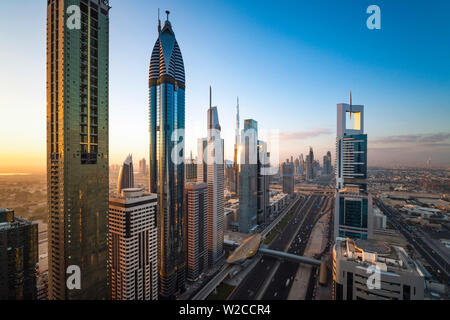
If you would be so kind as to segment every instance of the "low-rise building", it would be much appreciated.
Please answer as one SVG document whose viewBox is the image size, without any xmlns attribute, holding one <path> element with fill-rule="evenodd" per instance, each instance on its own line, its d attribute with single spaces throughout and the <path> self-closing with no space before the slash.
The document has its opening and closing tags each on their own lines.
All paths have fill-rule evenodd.
<svg viewBox="0 0 450 320">
<path fill-rule="evenodd" d="M 413 259 L 409 257 L 404 248 L 399 246 L 394 246 L 386 242 L 360 239 L 354 240 L 338 237 L 333 248 L 333 282 L 332 295 L 334 300 L 424 300 L 425 282 L 423 273 Z"/>
</svg>

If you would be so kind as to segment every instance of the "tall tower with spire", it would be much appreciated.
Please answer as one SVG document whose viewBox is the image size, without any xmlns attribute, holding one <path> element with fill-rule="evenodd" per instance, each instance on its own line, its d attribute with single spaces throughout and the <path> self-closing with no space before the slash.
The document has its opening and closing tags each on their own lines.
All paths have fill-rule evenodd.
<svg viewBox="0 0 450 320">
<path fill-rule="evenodd" d="M 158 202 L 157 212 L 158 224 L 159 295 L 161 299 L 176 298 L 185 288 L 185 271 L 186 267 L 185 254 L 186 245 L 185 241 L 186 227 L 184 196 L 184 153 L 185 105 L 185 73 L 182 55 L 169 19 L 169 11 L 166 11 L 167 17 L 163 27 L 158 20 L 158 37 L 152 51 L 149 70 L 150 132 L 150 164 L 149 187 L 151 192 L 157 194 Z"/>
<path fill-rule="evenodd" d="M 132 154 L 128 155 L 120 169 L 118 178 L 117 183 L 117 193 L 120 197 L 122 189 L 133 188 L 134 188 L 134 172 L 133 167 Z"/>
<path fill-rule="evenodd" d="M 239 192 L 239 170 L 238 157 L 240 142 L 240 126 L 239 105 L 239 97 L 237 97 L 236 116 L 235 140 L 234 149 L 234 160 L 233 158 L 234 164 L 233 162 L 234 168 L 234 181 L 232 185 L 233 186 L 233 190 L 232 190 L 237 196 Z"/>
<path fill-rule="evenodd" d="M 208 263 L 211 267 L 218 261 L 223 254 L 224 226 L 224 140 L 220 138 L 221 128 L 219 121 L 217 106 L 212 106 L 212 91 L 210 86 L 210 104 L 207 114 L 208 126 L 206 155 L 207 159 L 207 175 L 206 180 L 208 187 Z"/>
<path fill-rule="evenodd" d="M 336 149 L 336 189 L 335 206 L 334 233 L 336 237 L 345 237 L 363 239 L 371 238 L 373 235 L 373 220 L 372 197 L 367 191 L 367 134 L 364 133 L 364 105 L 352 105 L 352 95 L 350 90 L 349 99 L 349 104 L 343 103 L 337 105 L 337 126 Z"/>
</svg>

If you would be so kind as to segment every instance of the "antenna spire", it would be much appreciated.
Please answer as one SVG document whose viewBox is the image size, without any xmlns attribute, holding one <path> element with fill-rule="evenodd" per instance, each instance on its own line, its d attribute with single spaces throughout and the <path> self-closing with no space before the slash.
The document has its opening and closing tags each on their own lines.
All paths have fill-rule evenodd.
<svg viewBox="0 0 450 320">
<path fill-rule="evenodd" d="M 239 116 L 239 97 L 237 97 L 237 114 L 236 118 L 237 122 L 236 125 L 236 129 L 239 129 L 240 126 L 239 119 L 240 121 Z"/>
<path fill-rule="evenodd" d="M 167 16 L 167 19 L 165 20 L 169 21 L 169 16 L 170 12 L 171 11 L 167 10 L 165 12 Z"/>
<path fill-rule="evenodd" d="M 212 91 L 211 86 L 209 87 L 210 91 L 210 96 L 209 94 L 210 98 L 210 102 L 209 104 L 210 106 L 210 110 L 212 107 Z"/>
<path fill-rule="evenodd" d="M 160 10 L 158 7 L 158 34 L 162 33 L 161 32 L 161 25 L 160 14 Z"/>
<path fill-rule="evenodd" d="M 352 110 L 352 97 L 351 90 L 350 88 L 349 98 L 350 112 L 350 118 L 351 120 Z"/>
</svg>

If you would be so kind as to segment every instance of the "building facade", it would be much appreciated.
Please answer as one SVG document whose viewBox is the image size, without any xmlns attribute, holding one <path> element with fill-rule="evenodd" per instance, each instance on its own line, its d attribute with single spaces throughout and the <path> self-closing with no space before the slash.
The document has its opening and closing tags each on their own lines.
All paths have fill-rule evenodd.
<svg viewBox="0 0 450 320">
<path fill-rule="evenodd" d="M 36 280 L 38 264 L 38 224 L 14 216 L 14 211 L 6 208 L 0 208 L 0 300 L 33 300 L 37 299 L 37 285 Z"/>
<path fill-rule="evenodd" d="M 336 151 L 336 189 L 342 189 L 347 186 L 359 188 L 361 192 L 365 192 L 367 183 L 367 136 L 364 132 L 364 105 L 352 105 L 350 101 L 350 104 L 337 104 L 337 128 Z M 351 122 L 351 117 L 354 120 Z"/>
<path fill-rule="evenodd" d="M 147 173 L 147 167 L 146 160 L 147 159 L 143 158 L 139 161 L 139 173 L 143 175 L 146 175 Z"/>
<path fill-rule="evenodd" d="M 291 197 L 294 193 L 295 182 L 294 179 L 294 168 L 293 163 L 287 161 L 287 162 L 283 163 L 282 166 L 282 181 L 283 193 L 289 194 Z"/>
<path fill-rule="evenodd" d="M 373 237 L 373 215 L 372 196 L 369 194 L 364 194 L 360 193 L 356 190 L 352 191 L 349 187 L 345 189 L 337 192 L 335 200 L 335 211 L 334 228 L 336 237 L 348 237 L 354 239 L 365 239 Z"/>
<path fill-rule="evenodd" d="M 192 156 L 192 151 L 190 157 L 190 158 L 185 160 L 185 178 L 186 182 L 196 182 L 197 180 L 197 162 Z"/>
<path fill-rule="evenodd" d="M 223 255 L 224 225 L 224 141 L 220 136 L 221 129 L 219 120 L 217 107 L 212 107 L 211 87 L 210 90 L 210 107 L 207 113 L 207 121 L 208 133 L 206 154 L 207 152 L 207 174 L 208 196 L 208 262 L 210 266 L 216 264 Z"/>
<path fill-rule="evenodd" d="M 203 272 L 207 270 L 208 264 L 208 187 L 206 183 L 187 183 L 185 187 L 187 214 L 187 278 L 191 281 L 196 281 Z"/>
<path fill-rule="evenodd" d="M 367 136 L 364 132 L 364 105 L 353 105 L 351 101 L 351 92 L 350 94 L 350 104 L 337 104 L 337 127 L 336 150 L 336 165 L 335 169 L 336 177 L 335 218 L 334 233 L 336 237 L 348 237 L 354 239 L 363 239 L 372 238 L 373 234 L 373 217 L 372 198 L 367 192 Z"/>
<path fill-rule="evenodd" d="M 160 21 L 158 27 L 158 37 L 152 51 L 149 72 L 150 110 L 150 177 L 149 181 L 150 191 L 158 196 L 158 229 L 160 289 L 159 293 L 162 298 L 174 298 L 184 290 L 186 273 L 185 247 L 186 226 L 184 197 L 184 157 L 185 101 L 185 75 L 182 55 L 170 22 L 168 18 L 169 12 L 167 11 L 167 19 L 161 29 Z"/>
<path fill-rule="evenodd" d="M 332 166 L 331 153 L 329 150 L 326 155 L 323 158 L 323 175 L 331 175 L 332 173 Z"/>
<path fill-rule="evenodd" d="M 233 165 L 234 169 L 234 173 L 233 182 L 231 190 L 235 195 L 239 195 L 239 179 L 240 165 L 239 167 L 240 159 L 241 146 L 240 133 L 240 126 L 239 103 L 239 97 L 237 97 L 236 116 L 235 136 L 234 151 Z"/>
<path fill-rule="evenodd" d="M 270 154 L 267 150 L 267 143 L 258 139 L 257 152 L 257 206 L 257 223 L 262 224 L 269 220 L 268 219 L 270 214 L 270 194 L 269 187 L 270 177 L 269 173 L 270 161 Z"/>
<path fill-rule="evenodd" d="M 153 194 L 143 193 L 141 188 L 129 188 L 121 190 L 121 196 L 109 198 L 109 277 L 111 300 L 154 300 L 158 299 L 157 223 L 156 211 L 157 207 L 157 196 Z"/>
<path fill-rule="evenodd" d="M 314 163 L 314 155 L 312 147 L 310 147 L 309 153 L 306 157 L 306 180 L 311 181 L 313 180 L 315 176 Z"/>
<path fill-rule="evenodd" d="M 257 143 L 258 139 L 257 122 L 252 119 L 246 119 L 244 122 L 244 128 L 241 133 L 241 142 L 239 182 L 239 231 L 243 233 L 252 233 L 255 229 L 257 225 L 257 177 L 258 173 L 257 160 Z"/>
<path fill-rule="evenodd" d="M 359 240 L 355 241 L 344 238 L 337 238 L 333 250 L 333 272 L 332 295 L 333 300 L 424 300 L 425 280 L 423 275 L 415 261 L 409 257 L 406 251 L 401 247 L 378 242 L 374 240 Z"/>
<path fill-rule="evenodd" d="M 197 162 L 197 182 L 200 183 L 207 183 L 207 155 L 205 152 L 207 149 L 207 138 L 199 138 L 197 141 L 197 149 L 198 153 Z"/>
<path fill-rule="evenodd" d="M 47 165 L 49 264 L 49 299 L 104 299 L 108 296 L 107 283 L 107 227 L 108 205 L 108 84 L 109 62 L 109 10 L 108 1 L 92 0 L 48 0 L 47 5 Z M 68 290 L 66 286 L 67 268 L 72 265 L 78 266 L 82 272 L 81 289 Z M 68 8 L 73 5 L 80 10 L 80 25 L 70 25 Z"/>
</svg>

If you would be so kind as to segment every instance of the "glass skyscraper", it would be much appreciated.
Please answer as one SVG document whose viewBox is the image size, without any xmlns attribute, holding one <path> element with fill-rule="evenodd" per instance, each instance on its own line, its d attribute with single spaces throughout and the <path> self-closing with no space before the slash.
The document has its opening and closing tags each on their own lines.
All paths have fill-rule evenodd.
<svg viewBox="0 0 450 320">
<path fill-rule="evenodd" d="M 6 208 L 0 208 L 0 300 L 35 300 L 37 296 L 36 280 L 38 261 L 38 225 L 30 221 L 23 219 L 14 216 L 14 211 Z"/>
<path fill-rule="evenodd" d="M 150 191 L 158 195 L 158 249 L 160 284 L 160 297 L 168 299 L 175 297 L 184 290 L 186 268 L 185 253 L 186 220 L 184 206 L 184 153 L 185 103 L 185 76 L 182 55 L 170 22 L 167 17 L 163 27 L 158 23 L 158 37 L 152 51 L 149 71 L 150 115 Z"/>
<path fill-rule="evenodd" d="M 244 122 L 244 128 L 241 134 L 241 141 L 242 149 L 240 155 L 239 189 L 239 213 L 238 217 L 239 225 L 239 231 L 243 233 L 252 233 L 255 229 L 257 225 L 257 176 L 258 172 L 257 157 L 257 144 L 258 140 L 257 121 L 250 119 L 246 119 Z"/>
<path fill-rule="evenodd" d="M 94 0 L 47 0 L 47 169 L 48 219 L 49 299 L 106 299 L 108 295 L 107 286 L 107 232 L 108 210 L 108 93 L 109 51 L 109 10 L 108 1 Z M 66 283 L 68 266 L 78 266 L 80 271 L 81 289 L 68 289 Z M 80 20 L 76 22 L 77 10 Z"/>
</svg>

